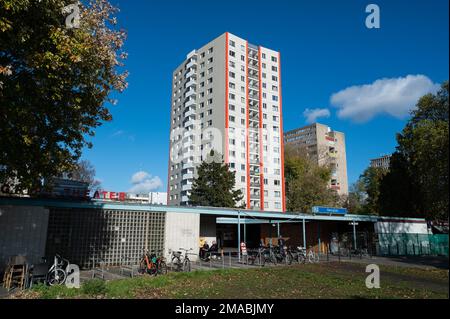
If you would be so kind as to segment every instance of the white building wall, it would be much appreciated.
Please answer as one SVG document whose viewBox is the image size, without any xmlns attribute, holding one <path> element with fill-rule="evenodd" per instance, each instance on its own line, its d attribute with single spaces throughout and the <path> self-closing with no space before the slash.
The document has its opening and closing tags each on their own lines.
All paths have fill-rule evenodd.
<svg viewBox="0 0 450 319">
<path fill-rule="evenodd" d="M 428 230 L 426 222 L 376 222 L 375 225 L 375 233 L 400 233 L 421 234 L 428 234 Z"/>
<path fill-rule="evenodd" d="M 193 248 L 189 257 L 193 261 L 197 260 L 198 256 L 200 229 L 200 214 L 180 213 L 168 212 L 166 215 L 164 255 L 170 263 L 172 251 L 177 251 L 181 248 L 189 249 Z"/>
</svg>

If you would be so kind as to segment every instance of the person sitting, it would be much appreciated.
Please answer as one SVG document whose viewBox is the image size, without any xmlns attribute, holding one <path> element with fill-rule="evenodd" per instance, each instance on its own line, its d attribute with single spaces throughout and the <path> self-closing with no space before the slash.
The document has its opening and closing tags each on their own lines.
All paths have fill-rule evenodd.
<svg viewBox="0 0 450 319">
<path fill-rule="evenodd" d="M 209 258 L 209 246 L 207 242 L 205 241 L 204 245 L 203 246 L 200 251 L 200 258 L 203 260 L 208 260 Z"/>
<path fill-rule="evenodd" d="M 213 240 L 212 244 L 209 249 L 209 255 L 213 257 L 214 258 L 218 257 L 217 256 L 218 250 L 218 246 L 215 240 L 214 242 Z"/>
</svg>

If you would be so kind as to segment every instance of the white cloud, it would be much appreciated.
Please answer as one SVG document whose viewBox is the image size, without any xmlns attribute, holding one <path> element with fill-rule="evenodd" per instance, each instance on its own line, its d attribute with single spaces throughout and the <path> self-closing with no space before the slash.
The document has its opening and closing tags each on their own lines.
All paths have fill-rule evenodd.
<svg viewBox="0 0 450 319">
<path fill-rule="evenodd" d="M 111 135 L 111 137 L 115 137 L 120 136 L 124 134 L 124 131 L 123 130 L 119 130 L 115 132 Z"/>
<path fill-rule="evenodd" d="M 324 117 L 328 118 L 329 116 L 330 118 L 330 111 L 326 108 L 321 109 L 319 108 L 311 109 L 307 108 L 303 113 L 303 116 L 306 118 L 306 122 L 309 124 L 316 122 L 317 118 Z"/>
<path fill-rule="evenodd" d="M 371 84 L 366 85 L 352 86 L 338 92 L 331 96 L 331 104 L 339 109 L 337 113 L 339 118 L 349 118 L 356 122 L 364 122 L 368 121 L 379 114 L 387 114 L 400 119 L 405 118 L 415 106 L 419 98 L 428 93 L 434 93 L 439 89 L 439 85 L 432 82 L 429 78 L 424 75 L 407 75 L 406 77 L 392 78 L 385 78 L 377 80 Z"/>
<path fill-rule="evenodd" d="M 156 190 L 161 187 L 162 187 L 162 183 L 161 179 L 157 176 L 153 176 L 148 173 L 144 171 L 139 171 L 132 175 L 131 182 L 133 185 L 128 191 L 128 192 L 135 193 L 147 193 Z"/>
</svg>

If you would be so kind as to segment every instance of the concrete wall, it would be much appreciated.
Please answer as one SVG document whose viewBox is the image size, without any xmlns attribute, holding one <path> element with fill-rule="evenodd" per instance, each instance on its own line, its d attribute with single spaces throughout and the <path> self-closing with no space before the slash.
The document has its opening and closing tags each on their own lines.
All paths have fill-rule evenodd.
<svg viewBox="0 0 450 319">
<path fill-rule="evenodd" d="M 377 222 L 375 225 L 375 229 L 376 233 L 401 233 L 422 234 L 428 234 L 428 230 L 426 222 Z"/>
<path fill-rule="evenodd" d="M 0 270 L 6 264 L 11 256 L 18 255 L 26 256 L 29 263 L 37 263 L 41 262 L 41 258 L 45 256 L 45 251 L 49 213 L 49 211 L 43 207 L 19 206 L 0 206 Z"/>
<path fill-rule="evenodd" d="M 171 212 L 166 214 L 165 243 L 164 253 L 169 263 L 171 260 L 171 252 L 176 251 L 182 248 L 188 249 L 192 248 L 191 254 L 189 258 L 194 261 L 197 260 L 199 248 L 200 226 L 200 214 L 175 213 Z"/>
</svg>

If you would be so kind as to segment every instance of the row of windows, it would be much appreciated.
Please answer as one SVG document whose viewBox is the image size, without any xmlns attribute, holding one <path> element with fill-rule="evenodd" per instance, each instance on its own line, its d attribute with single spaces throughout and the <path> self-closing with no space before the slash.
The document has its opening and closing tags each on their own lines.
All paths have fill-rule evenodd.
<svg viewBox="0 0 450 319">
<path fill-rule="evenodd" d="M 275 63 L 279 62 L 278 61 L 277 57 L 275 56 L 271 56 L 271 61 Z M 229 40 L 229 44 L 231 47 L 235 47 L 235 41 L 231 40 Z M 243 45 L 241 45 L 241 51 L 245 51 L 245 46 Z M 262 53 L 262 59 L 266 59 L 266 54 L 264 53 Z M 231 51 L 229 52 L 233 52 L 234 55 L 234 51 L 229 50 Z"/>
</svg>

